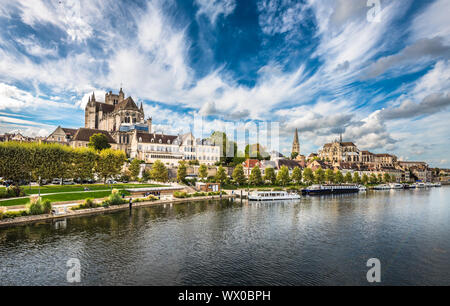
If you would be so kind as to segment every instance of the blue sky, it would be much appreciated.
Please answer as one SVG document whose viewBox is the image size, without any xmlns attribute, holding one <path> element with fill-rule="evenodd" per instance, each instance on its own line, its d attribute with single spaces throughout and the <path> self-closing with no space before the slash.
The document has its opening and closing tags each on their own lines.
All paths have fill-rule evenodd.
<svg viewBox="0 0 450 306">
<path fill-rule="evenodd" d="M 360 149 L 393 153 L 405 160 L 424 160 L 435 166 L 450 168 L 449 97 L 450 79 L 450 0 L 421 1 L 380 1 L 380 6 L 368 6 L 366 0 L 315 0 L 293 1 L 284 0 L 106 1 L 52 1 L 28 0 L 12 1 L 0 0 L 0 133 L 19 130 L 27 135 L 48 135 L 56 126 L 79 127 L 84 125 L 84 106 L 90 93 L 95 91 L 97 99 L 102 99 L 106 90 L 117 92 L 122 83 L 125 94 L 144 104 L 146 115 L 152 116 L 156 130 L 168 133 L 188 132 L 194 115 L 205 116 L 204 128 L 209 132 L 232 122 L 248 123 L 270 121 L 279 122 L 281 152 L 289 152 L 295 128 L 299 129 L 302 154 L 308 154 L 342 133 L 344 140 L 355 142 Z"/>
</svg>

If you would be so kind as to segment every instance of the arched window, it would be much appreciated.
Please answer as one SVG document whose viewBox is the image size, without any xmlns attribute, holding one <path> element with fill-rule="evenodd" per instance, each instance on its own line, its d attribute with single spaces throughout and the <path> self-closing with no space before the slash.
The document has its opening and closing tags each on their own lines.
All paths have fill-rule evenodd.
<svg viewBox="0 0 450 306">
<path fill-rule="evenodd" d="M 142 142 L 142 137 L 139 137 L 139 142 Z"/>
</svg>

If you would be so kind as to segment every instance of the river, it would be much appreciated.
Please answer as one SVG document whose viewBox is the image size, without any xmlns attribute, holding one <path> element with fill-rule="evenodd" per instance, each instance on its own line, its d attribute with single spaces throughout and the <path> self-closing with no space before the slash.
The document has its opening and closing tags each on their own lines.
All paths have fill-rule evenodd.
<svg viewBox="0 0 450 306">
<path fill-rule="evenodd" d="M 450 186 L 431 189 L 378 191 L 338 196 L 304 197 L 300 201 L 250 203 L 226 200 L 149 207 L 101 215 L 71 218 L 53 223 L 34 224 L 0 229 L 0 285 L 268 285 L 369 285 L 365 275 L 369 269 L 366 265 L 368 258 L 378 258 L 381 264 L 381 285 L 450 285 Z M 66 279 L 69 258 L 78 258 L 81 268 L 81 283 L 68 283 Z"/>
</svg>

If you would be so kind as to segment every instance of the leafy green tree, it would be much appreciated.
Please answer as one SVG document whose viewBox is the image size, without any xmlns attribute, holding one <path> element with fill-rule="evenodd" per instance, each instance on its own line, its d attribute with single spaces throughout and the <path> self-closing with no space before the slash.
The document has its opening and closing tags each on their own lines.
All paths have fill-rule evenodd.
<svg viewBox="0 0 450 306">
<path fill-rule="evenodd" d="M 351 172 L 348 171 L 344 177 L 345 184 L 346 183 L 352 183 L 353 180 Z"/>
<path fill-rule="evenodd" d="M 136 158 L 132 160 L 129 167 L 129 170 L 133 179 L 136 180 L 140 172 L 140 169 L 141 161 Z"/>
<path fill-rule="evenodd" d="M 255 166 L 252 170 L 249 179 L 249 183 L 253 185 L 261 185 L 263 182 L 260 169 L 258 166 Z"/>
<path fill-rule="evenodd" d="M 361 183 L 361 179 L 359 174 L 358 172 L 354 172 L 353 179 L 353 183 L 358 184 L 360 184 Z"/>
<path fill-rule="evenodd" d="M 363 174 L 362 179 L 363 180 L 361 180 L 364 185 L 366 185 L 369 181 L 369 176 L 368 178 L 367 174 Z"/>
<path fill-rule="evenodd" d="M 299 167 L 295 167 L 293 170 L 292 175 L 292 180 L 297 184 L 301 184 L 302 182 L 302 173 L 300 168 Z"/>
<path fill-rule="evenodd" d="M 277 175 L 277 179 L 278 183 L 282 185 L 283 186 L 288 185 L 290 181 L 289 170 L 287 166 L 282 166 L 279 170 Z"/>
<path fill-rule="evenodd" d="M 335 175 L 333 170 L 331 169 L 327 169 L 325 172 L 325 181 L 329 183 L 334 183 L 335 179 Z"/>
<path fill-rule="evenodd" d="M 97 172 L 98 176 L 103 178 L 106 184 L 106 180 L 119 174 L 120 174 L 122 167 L 126 160 L 126 154 L 122 151 L 110 149 L 103 149 L 98 155 L 95 167 L 95 171 Z"/>
<path fill-rule="evenodd" d="M 324 182 L 325 180 L 325 172 L 320 166 L 314 173 L 314 178 L 316 183 L 320 184 Z"/>
<path fill-rule="evenodd" d="M 380 173 L 378 175 L 378 183 L 382 183 L 383 181 L 383 175 L 384 174 Z"/>
<path fill-rule="evenodd" d="M 335 182 L 339 184 L 342 184 L 344 181 L 344 177 L 341 171 L 338 170 L 335 175 Z"/>
<path fill-rule="evenodd" d="M 144 169 L 142 173 L 142 181 L 145 182 L 146 182 L 151 179 L 151 170 Z"/>
<path fill-rule="evenodd" d="M 265 181 L 270 181 L 272 185 L 276 184 L 276 176 L 274 168 L 270 167 L 269 167 L 265 169 L 265 173 L 264 178 Z"/>
<path fill-rule="evenodd" d="M 227 177 L 225 170 L 222 166 L 219 166 L 217 170 L 217 172 L 215 178 L 216 182 L 218 182 L 222 184 L 224 183 Z"/>
<path fill-rule="evenodd" d="M 152 179 L 159 182 L 167 182 L 168 180 L 168 170 L 164 164 L 164 163 L 159 160 L 156 160 L 152 167 L 150 175 L 151 175 Z"/>
<path fill-rule="evenodd" d="M 186 164 L 184 161 L 180 161 L 178 165 L 177 174 L 177 181 L 181 183 L 185 183 L 186 182 L 187 170 Z"/>
<path fill-rule="evenodd" d="M 244 170 L 242 164 L 238 164 L 234 169 L 232 175 L 234 181 L 240 186 L 245 184 L 246 180 L 245 173 L 244 175 Z"/>
<path fill-rule="evenodd" d="M 373 172 L 370 176 L 370 179 L 369 180 L 371 184 L 376 184 L 378 182 L 377 177 Z"/>
<path fill-rule="evenodd" d="M 198 171 L 199 171 L 199 176 L 203 181 L 206 177 L 207 179 L 208 171 L 207 166 L 205 164 L 201 164 Z"/>
<path fill-rule="evenodd" d="M 393 173 L 390 177 L 390 182 L 393 183 L 397 181 L 397 178 Z"/>
<path fill-rule="evenodd" d="M 294 159 L 292 160 L 296 159 L 296 157 L 300 154 L 297 152 L 292 152 L 291 155 L 291 159 Z"/>
<path fill-rule="evenodd" d="M 88 147 L 92 148 L 98 151 L 99 151 L 110 148 L 111 147 L 109 143 L 108 142 L 108 137 L 105 135 L 101 133 L 97 133 L 90 136 L 89 140 Z"/>
<path fill-rule="evenodd" d="M 311 168 L 305 168 L 303 172 L 303 177 L 305 181 L 309 184 L 313 183 L 314 181 L 314 174 Z"/>
<path fill-rule="evenodd" d="M 383 182 L 388 183 L 390 182 L 391 178 L 389 174 L 388 173 L 384 173 L 383 180 Z"/>
<path fill-rule="evenodd" d="M 76 178 L 80 178 L 81 180 L 86 179 L 92 179 L 93 177 L 95 164 L 97 156 L 95 150 L 88 148 L 75 148 L 74 151 L 72 163 L 72 177 L 76 179 Z"/>
</svg>

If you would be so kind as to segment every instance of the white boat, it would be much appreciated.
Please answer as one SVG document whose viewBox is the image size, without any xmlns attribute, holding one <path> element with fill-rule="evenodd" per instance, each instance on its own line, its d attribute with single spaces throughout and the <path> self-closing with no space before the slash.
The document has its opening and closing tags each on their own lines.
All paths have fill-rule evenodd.
<svg viewBox="0 0 450 306">
<path fill-rule="evenodd" d="M 425 182 L 425 187 L 428 187 L 426 188 L 430 187 L 434 187 L 434 184 L 429 182 L 427 182 L 426 184 Z"/>
<path fill-rule="evenodd" d="M 434 182 L 434 187 L 441 187 L 441 183 L 439 182 L 435 183 Z"/>
<path fill-rule="evenodd" d="M 413 184 L 414 187 L 415 185 L 415 188 L 425 188 L 425 184 L 420 182 L 418 183 Z"/>
<path fill-rule="evenodd" d="M 403 189 L 403 185 L 398 183 L 391 183 L 390 186 L 391 189 Z"/>
<path fill-rule="evenodd" d="M 364 185 L 360 185 L 358 188 L 360 192 L 364 192 L 368 190 L 367 189 Z"/>
<path fill-rule="evenodd" d="M 264 201 L 285 200 L 293 200 L 300 199 L 300 195 L 299 195 L 295 193 L 289 193 L 285 191 L 257 191 L 250 193 L 250 194 L 248 198 L 252 201 Z"/>
<path fill-rule="evenodd" d="M 374 187 L 375 190 L 388 190 L 392 188 L 389 185 L 385 184 L 381 184 Z"/>
</svg>

